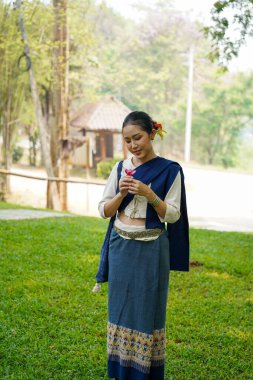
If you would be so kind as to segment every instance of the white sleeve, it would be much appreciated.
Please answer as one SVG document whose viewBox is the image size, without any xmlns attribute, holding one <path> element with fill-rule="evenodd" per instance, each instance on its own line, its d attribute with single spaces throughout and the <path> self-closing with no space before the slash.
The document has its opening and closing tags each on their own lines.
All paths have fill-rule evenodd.
<svg viewBox="0 0 253 380">
<path fill-rule="evenodd" d="M 174 223 L 178 221 L 180 217 L 181 192 L 181 176 L 180 172 L 179 172 L 176 177 L 166 196 L 164 201 L 165 201 L 167 206 L 166 211 L 164 218 L 162 218 L 158 215 L 161 222 Z"/>
<path fill-rule="evenodd" d="M 99 213 L 102 218 L 106 218 L 104 212 L 104 206 L 107 201 L 111 199 L 116 195 L 117 185 L 117 172 L 118 164 L 120 163 L 116 163 L 113 168 L 108 179 L 104 189 L 103 196 L 99 203 L 98 204 L 98 209 Z"/>
</svg>

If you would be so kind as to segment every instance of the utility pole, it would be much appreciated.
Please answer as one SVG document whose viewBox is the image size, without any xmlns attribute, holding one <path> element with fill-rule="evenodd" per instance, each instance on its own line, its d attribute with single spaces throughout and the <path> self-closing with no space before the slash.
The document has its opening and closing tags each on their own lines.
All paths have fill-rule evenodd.
<svg viewBox="0 0 253 380">
<path fill-rule="evenodd" d="M 192 45 L 189 50 L 189 59 L 188 80 L 188 86 L 187 105 L 186 120 L 185 141 L 185 145 L 184 160 L 187 164 L 190 160 L 191 146 L 191 138 L 192 116 L 192 100 L 193 84 L 193 80 L 194 58 L 194 48 Z"/>
<path fill-rule="evenodd" d="M 54 177 L 54 175 L 51 158 L 49 146 L 49 139 L 48 135 L 45 121 L 43 116 L 42 109 L 37 89 L 37 85 L 31 60 L 28 42 L 26 34 L 24 20 L 21 11 L 21 0 L 16 0 L 15 5 L 19 12 L 19 26 L 22 38 L 24 45 L 24 51 L 23 56 L 25 57 L 27 65 L 27 69 L 29 73 L 30 85 L 31 92 L 34 105 L 37 123 L 39 128 L 41 145 L 43 160 L 46 170 L 48 177 Z M 61 210 L 59 199 L 57 187 L 56 182 L 52 182 L 51 186 L 52 196 L 52 203 L 53 209 L 57 210 Z"/>
</svg>

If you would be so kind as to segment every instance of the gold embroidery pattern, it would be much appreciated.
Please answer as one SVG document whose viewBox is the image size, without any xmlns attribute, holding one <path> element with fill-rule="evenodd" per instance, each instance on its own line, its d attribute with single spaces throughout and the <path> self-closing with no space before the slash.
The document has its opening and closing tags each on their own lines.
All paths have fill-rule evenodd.
<svg viewBox="0 0 253 380">
<path fill-rule="evenodd" d="M 122 230 L 115 226 L 113 227 L 118 234 L 123 237 L 126 237 L 134 240 L 139 238 L 152 237 L 156 237 L 160 236 L 163 232 L 165 230 L 157 228 L 145 230 L 143 231 L 135 231 L 129 232 L 131 231 L 126 231 Z"/>
<path fill-rule="evenodd" d="M 109 360 L 119 361 L 122 366 L 131 366 L 142 372 L 147 373 L 149 372 L 150 366 L 159 366 L 163 365 L 165 356 L 165 329 L 154 330 L 153 334 L 147 334 L 108 322 L 107 331 L 107 347 Z"/>
</svg>

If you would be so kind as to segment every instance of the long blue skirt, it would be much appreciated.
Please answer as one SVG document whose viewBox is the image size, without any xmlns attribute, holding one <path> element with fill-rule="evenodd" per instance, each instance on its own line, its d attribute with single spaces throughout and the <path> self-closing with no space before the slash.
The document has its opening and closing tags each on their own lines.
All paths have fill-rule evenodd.
<svg viewBox="0 0 253 380">
<path fill-rule="evenodd" d="M 107 341 L 108 363 L 108 377 L 120 380 L 164 380 L 165 340 L 165 325 L 169 278 L 169 242 L 166 230 L 156 240 L 150 241 L 127 240 L 123 238 L 113 229 L 110 237 L 109 256 L 109 287 Z"/>
</svg>

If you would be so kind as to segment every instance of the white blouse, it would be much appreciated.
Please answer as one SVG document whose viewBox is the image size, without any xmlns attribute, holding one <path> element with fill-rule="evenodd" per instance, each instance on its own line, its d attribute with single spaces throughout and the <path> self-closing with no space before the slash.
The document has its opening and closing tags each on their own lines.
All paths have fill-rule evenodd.
<svg viewBox="0 0 253 380">
<path fill-rule="evenodd" d="M 167 205 L 166 212 L 164 218 L 162 218 L 158 215 L 161 222 L 174 223 L 180 218 L 181 187 L 181 176 L 179 171 L 176 177 L 164 200 Z M 106 218 L 104 212 L 104 207 L 106 202 L 112 199 L 116 195 L 117 183 L 117 171 L 118 163 L 116 163 L 112 170 L 105 187 L 102 198 L 98 205 L 98 209 L 100 214 L 102 218 Z M 146 218 L 147 204 L 148 202 L 145 196 L 135 195 L 133 199 L 124 210 L 125 215 L 132 219 L 139 218 Z M 123 223 L 116 217 L 115 226 L 123 230 L 128 231 L 145 230 L 145 226 L 141 226 L 127 225 Z M 123 163 L 121 175 L 121 178 L 126 175 L 125 173 L 125 169 L 129 169 L 133 170 L 137 168 L 132 163 L 132 158 L 127 158 Z M 150 182 L 149 186 L 153 185 Z"/>
</svg>

